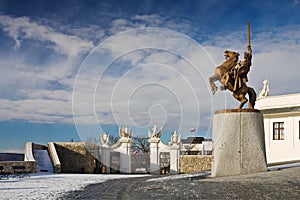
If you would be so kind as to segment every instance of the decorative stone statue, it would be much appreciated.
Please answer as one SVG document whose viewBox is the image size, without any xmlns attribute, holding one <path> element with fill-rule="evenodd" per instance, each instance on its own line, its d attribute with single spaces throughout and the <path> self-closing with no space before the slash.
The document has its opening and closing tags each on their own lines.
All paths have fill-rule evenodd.
<svg viewBox="0 0 300 200">
<path fill-rule="evenodd" d="M 256 98 L 256 94 L 253 88 L 247 86 L 248 79 L 247 75 L 250 70 L 250 66 L 252 65 L 252 51 L 250 43 L 250 22 L 248 22 L 248 41 L 247 52 L 244 52 L 244 59 L 240 62 L 238 62 L 239 58 L 239 53 L 231 51 L 225 50 L 225 61 L 219 66 L 215 69 L 215 74 L 209 77 L 209 81 L 213 95 L 218 89 L 214 82 L 216 81 L 220 81 L 222 85 L 219 89 L 223 90 L 229 89 L 233 93 L 233 97 L 239 101 L 240 101 L 240 105 L 239 105 L 238 109 L 241 109 L 248 100 L 245 96 L 247 94 L 249 95 L 249 99 L 248 108 L 254 109 Z"/>
<path fill-rule="evenodd" d="M 131 138 L 133 134 L 132 131 L 133 130 L 128 130 L 128 128 L 127 127 L 123 128 L 123 129 L 119 127 L 119 135 L 121 138 L 124 137 Z"/>
<path fill-rule="evenodd" d="M 108 134 L 104 132 L 104 133 L 100 135 L 100 141 L 103 146 L 109 146 L 110 142 L 109 135 Z"/>
<path fill-rule="evenodd" d="M 171 135 L 171 139 L 169 143 L 171 145 L 176 144 L 180 144 L 181 140 L 181 135 L 180 135 L 176 133 L 178 132 L 174 131 L 172 137 Z"/>
<path fill-rule="evenodd" d="M 148 137 L 151 138 L 160 138 L 162 134 L 162 130 L 160 129 L 159 131 L 157 128 L 155 124 L 154 123 L 153 127 L 152 131 L 153 130 L 152 134 L 148 129 Z"/>
<path fill-rule="evenodd" d="M 268 96 L 269 94 L 269 85 L 268 87 L 269 83 L 268 85 L 268 80 L 264 80 L 263 83 L 263 88 L 261 92 L 260 93 L 258 98 L 262 98 Z"/>
<path fill-rule="evenodd" d="M 248 41 L 247 50 L 244 54 L 243 60 L 239 62 L 239 54 L 235 52 L 226 51 L 226 61 L 216 68 L 215 74 L 209 78 L 210 83 L 213 95 L 216 91 L 217 87 L 214 82 L 216 81 L 220 81 L 222 85 L 220 89 L 227 89 L 233 93 L 234 98 L 241 102 L 237 109 L 230 109 L 216 110 L 213 116 L 212 133 L 212 139 L 214 143 L 213 152 L 213 158 L 211 175 L 212 177 L 221 176 L 227 176 L 243 174 L 247 174 L 267 171 L 267 164 L 266 159 L 264 137 L 263 114 L 258 110 L 254 109 L 256 98 L 256 94 L 253 88 L 247 86 L 248 79 L 247 75 L 251 68 L 252 62 L 252 51 L 250 43 L 250 22 L 248 22 Z M 242 109 L 244 105 L 248 100 L 245 95 L 249 95 L 248 109 Z"/>
</svg>

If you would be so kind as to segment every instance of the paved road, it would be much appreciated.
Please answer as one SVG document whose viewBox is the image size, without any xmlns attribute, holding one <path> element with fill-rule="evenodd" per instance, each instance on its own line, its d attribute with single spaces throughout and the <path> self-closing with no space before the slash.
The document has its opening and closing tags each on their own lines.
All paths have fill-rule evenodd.
<svg viewBox="0 0 300 200">
<path fill-rule="evenodd" d="M 87 186 L 83 191 L 74 191 L 67 194 L 60 199 L 124 199 L 128 200 L 153 199 L 295 199 L 300 200 L 300 167 L 294 167 L 275 171 L 246 175 L 213 178 L 204 176 L 196 176 L 192 178 L 178 178 L 178 176 L 170 176 L 166 177 L 160 176 L 152 176 L 140 178 L 110 180 L 103 183 L 91 185 Z"/>
</svg>

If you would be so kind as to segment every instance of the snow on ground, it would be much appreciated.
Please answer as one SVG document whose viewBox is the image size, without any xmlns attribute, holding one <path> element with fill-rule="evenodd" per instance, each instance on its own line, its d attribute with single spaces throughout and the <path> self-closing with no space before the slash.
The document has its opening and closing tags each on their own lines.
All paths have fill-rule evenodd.
<svg viewBox="0 0 300 200">
<path fill-rule="evenodd" d="M 130 178 L 136 177 L 149 176 L 150 175 L 141 175 L 107 174 L 61 174 L 41 173 L 33 174 L 29 177 L 27 176 L 23 178 L 18 178 L 0 179 L 0 200 L 23 199 L 21 200 L 30 199 L 55 199 L 64 193 L 75 190 L 83 189 L 86 185 L 103 182 L 109 179 Z"/>
<path fill-rule="evenodd" d="M 3 200 L 20 199 L 24 200 L 37 199 L 55 199 L 59 197 L 64 193 L 75 190 L 83 189 L 86 185 L 103 182 L 110 179 L 131 178 L 135 177 L 150 176 L 145 174 L 139 175 L 110 174 L 60 174 L 42 173 L 34 174 L 29 177 L 19 178 L 14 178 L 4 179 L 0 180 L 0 199 Z M 153 178 L 146 181 L 163 181 L 167 179 L 172 179 L 189 178 L 202 176 L 209 175 L 211 171 L 202 172 L 189 174 L 181 174 L 177 175 L 165 176 L 157 178 Z M 290 164 L 273 166 L 268 168 L 269 171 L 293 167 L 299 167 L 300 163 L 293 163 L 295 164 Z"/>
</svg>

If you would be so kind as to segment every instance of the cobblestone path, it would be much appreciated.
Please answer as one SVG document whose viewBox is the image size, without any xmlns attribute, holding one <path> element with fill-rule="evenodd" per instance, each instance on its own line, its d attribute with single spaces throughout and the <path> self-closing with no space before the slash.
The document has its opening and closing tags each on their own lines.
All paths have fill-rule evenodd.
<svg viewBox="0 0 300 200">
<path fill-rule="evenodd" d="M 282 170 L 246 175 L 213 178 L 200 176 L 191 178 L 173 178 L 173 176 L 152 176 L 139 178 L 111 180 L 101 183 L 87 186 L 83 191 L 75 191 L 65 194 L 61 199 L 123 199 L 127 200 L 154 199 L 238 199 L 300 199 L 300 167 L 293 167 L 295 168 L 282 169 Z"/>
</svg>

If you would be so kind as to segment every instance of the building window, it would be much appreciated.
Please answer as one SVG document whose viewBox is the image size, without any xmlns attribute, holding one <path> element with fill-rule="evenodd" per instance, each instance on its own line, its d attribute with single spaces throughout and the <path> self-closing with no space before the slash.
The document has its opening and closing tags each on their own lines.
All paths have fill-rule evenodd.
<svg viewBox="0 0 300 200">
<path fill-rule="evenodd" d="M 274 122 L 273 125 L 273 140 L 284 140 L 284 122 Z"/>
</svg>

